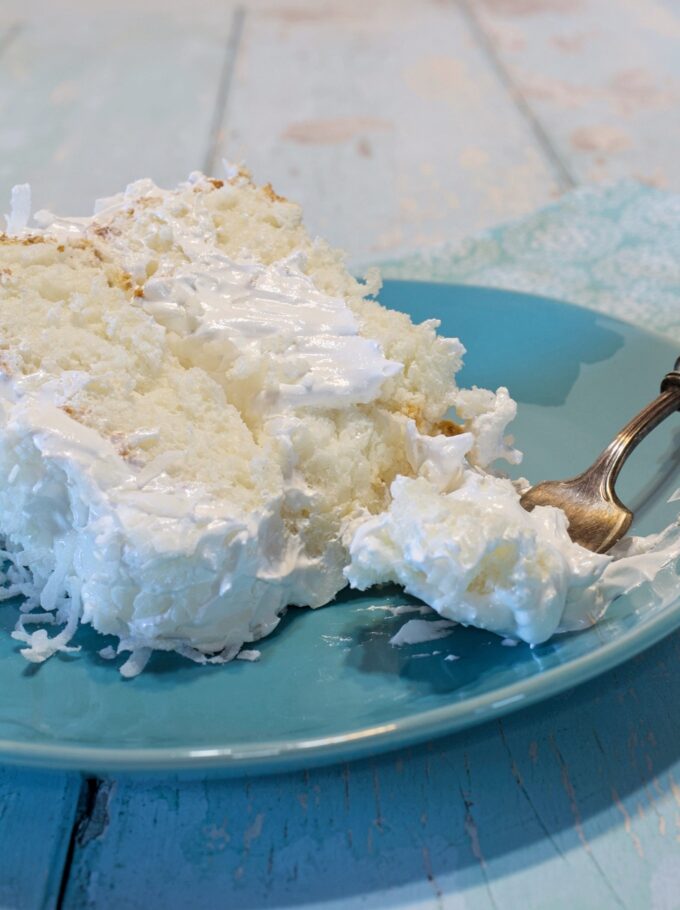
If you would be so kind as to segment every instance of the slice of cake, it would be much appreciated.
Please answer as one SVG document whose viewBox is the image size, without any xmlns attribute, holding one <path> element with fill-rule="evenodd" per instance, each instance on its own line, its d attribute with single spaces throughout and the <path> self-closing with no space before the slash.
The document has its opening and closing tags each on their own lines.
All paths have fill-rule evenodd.
<svg viewBox="0 0 680 910">
<path fill-rule="evenodd" d="M 8 562 L 6 596 L 24 594 L 23 616 L 16 631 L 28 659 L 38 661 L 65 647 L 81 621 L 120 639 L 119 650 L 133 653 L 124 672 L 137 672 L 152 649 L 173 650 L 199 661 L 224 661 L 274 628 L 287 605 L 321 607 L 345 586 L 396 580 L 450 618 L 536 643 L 549 637 L 560 624 L 566 605 L 599 575 L 608 561 L 570 543 L 563 514 L 551 509 L 521 510 L 514 485 L 487 470 L 496 459 L 519 460 L 504 433 L 516 410 L 506 391 L 459 390 L 454 381 L 464 350 L 459 341 L 437 336 L 435 320 L 415 326 L 406 315 L 384 309 L 373 298 L 380 284 L 376 273 L 360 284 L 345 269 L 342 254 L 305 233 L 299 207 L 252 183 L 247 173 L 232 171 L 224 182 L 196 174 L 175 190 L 162 190 L 146 179 L 100 204 L 94 217 L 68 220 L 40 211 L 29 228 L 26 192 L 18 187 L 7 233 L 0 236 L 0 529 Z"/>
</svg>

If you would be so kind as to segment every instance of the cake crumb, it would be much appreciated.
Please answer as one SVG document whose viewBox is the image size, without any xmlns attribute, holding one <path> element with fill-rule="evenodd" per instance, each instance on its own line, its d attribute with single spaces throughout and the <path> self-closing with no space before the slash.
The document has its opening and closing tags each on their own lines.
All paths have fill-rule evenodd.
<svg viewBox="0 0 680 910">
<path fill-rule="evenodd" d="M 243 649 L 236 655 L 236 659 L 241 660 L 251 661 L 252 662 L 260 660 L 261 656 L 261 651 L 254 649 Z"/>
</svg>

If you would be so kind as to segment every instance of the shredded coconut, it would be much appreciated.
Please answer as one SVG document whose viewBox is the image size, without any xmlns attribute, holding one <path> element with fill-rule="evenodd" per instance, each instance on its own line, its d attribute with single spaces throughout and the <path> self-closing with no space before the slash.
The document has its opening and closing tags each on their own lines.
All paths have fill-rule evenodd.
<svg viewBox="0 0 680 910">
<path fill-rule="evenodd" d="M 21 593 L 27 598 L 12 635 L 14 639 L 27 645 L 20 653 L 30 662 L 41 663 L 57 652 L 71 653 L 79 651 L 81 646 L 70 646 L 70 642 L 77 630 L 82 613 L 81 582 L 76 576 L 68 574 L 72 564 L 73 545 L 64 540 L 55 549 L 57 558 L 54 570 L 42 586 L 38 585 L 24 564 L 25 552 L 6 549 L 1 553 L 11 562 L 5 573 L 7 582 L 6 592 Z M 24 627 L 27 623 L 39 623 L 49 625 L 63 623 L 63 629 L 50 639 L 46 630 L 41 628 L 29 633 Z M 45 612 L 39 613 L 29 612 L 39 606 Z"/>
<path fill-rule="evenodd" d="M 414 619 L 406 622 L 390 640 L 390 644 L 397 647 L 405 645 L 419 644 L 440 639 L 448 636 L 457 623 L 447 620 L 439 620 L 431 621 Z"/>
<path fill-rule="evenodd" d="M 237 659 L 251 662 L 258 661 L 261 657 L 261 652 L 256 649 L 242 649 L 236 656 Z"/>
<path fill-rule="evenodd" d="M 140 674 L 147 664 L 152 652 L 152 648 L 141 648 L 133 650 L 128 658 L 120 668 L 120 674 L 126 678 L 132 678 Z"/>
<path fill-rule="evenodd" d="M 31 191 L 29 183 L 14 186 L 11 192 L 11 207 L 10 214 L 5 216 L 7 234 L 12 235 L 20 234 L 27 227 L 31 212 Z"/>
<path fill-rule="evenodd" d="M 386 612 L 393 616 L 397 616 L 415 613 L 422 615 L 431 615 L 434 611 L 429 607 L 425 605 L 418 605 L 412 604 L 391 606 L 393 605 L 378 605 L 370 605 L 367 610 L 371 612 L 377 611 Z"/>
</svg>

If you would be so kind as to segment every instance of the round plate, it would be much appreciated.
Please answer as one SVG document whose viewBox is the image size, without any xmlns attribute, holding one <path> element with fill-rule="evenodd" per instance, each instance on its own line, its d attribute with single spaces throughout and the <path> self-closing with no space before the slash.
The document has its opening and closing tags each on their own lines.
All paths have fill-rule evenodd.
<svg viewBox="0 0 680 910">
<path fill-rule="evenodd" d="M 26 665 L 10 635 L 18 607 L 6 603 L 0 610 L 0 760 L 100 772 L 215 771 L 221 774 L 266 772 L 357 757 L 449 732 L 509 712 L 577 684 L 637 653 L 680 625 L 680 600 L 662 610 L 644 593 L 618 599 L 603 622 L 585 632 L 557 637 L 539 648 L 503 646 L 499 637 L 458 626 L 448 637 L 423 645 L 392 647 L 388 641 L 404 622 L 420 614 L 385 608 L 419 606 L 397 588 L 363 594 L 347 593 L 322 610 L 292 609 L 270 637 L 257 644 L 262 656 L 258 663 L 239 661 L 220 667 L 201 667 L 171 655 L 155 654 L 143 675 L 126 682 L 116 672 L 119 662 L 100 659 L 96 651 L 109 641 L 84 628 L 78 633 L 79 655 L 58 655 L 42 665 Z M 532 480 L 567 477 L 589 464 L 620 426 L 657 393 L 659 381 L 678 353 L 670 342 L 623 323 L 571 305 L 506 291 L 427 283 L 387 282 L 380 298 L 385 305 L 409 312 L 417 320 L 439 317 L 444 334 L 460 336 L 469 350 L 460 382 L 494 388 L 505 384 L 521 407 L 514 428 L 517 444 L 527 453 L 520 472 Z M 674 519 L 678 505 L 665 502 L 680 483 L 677 458 L 680 420 L 670 419 L 641 445 L 624 470 L 618 487 L 623 500 L 637 512 L 636 533 L 658 531 Z"/>
</svg>

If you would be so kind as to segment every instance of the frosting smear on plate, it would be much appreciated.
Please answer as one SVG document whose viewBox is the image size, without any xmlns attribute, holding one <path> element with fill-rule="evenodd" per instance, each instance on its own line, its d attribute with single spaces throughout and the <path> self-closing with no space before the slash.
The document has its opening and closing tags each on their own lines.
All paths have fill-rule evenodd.
<svg viewBox="0 0 680 910">
<path fill-rule="evenodd" d="M 395 580 L 446 617 L 536 644 L 560 629 L 593 623 L 612 595 L 611 557 L 596 556 L 569 541 L 564 514 L 552 508 L 520 509 L 517 486 L 494 471 L 500 461 L 520 461 L 505 430 L 517 410 L 506 390 L 459 389 L 454 380 L 465 350 L 458 340 L 440 337 L 434 320 L 419 324 L 377 304 L 378 274 L 358 283 L 345 269 L 342 254 L 306 234 L 298 206 L 251 182 L 248 174 L 231 168 L 224 182 L 196 174 L 172 191 L 142 179 L 99 205 L 91 218 L 63 218 L 39 211 L 30 227 L 27 188 L 16 188 L 6 233 L 0 235 L 0 522 L 6 568 L 5 598 L 23 594 L 22 616 L 15 631 L 25 657 L 37 662 L 68 648 L 80 622 L 118 638 L 125 676 L 137 674 L 153 650 L 171 650 L 199 662 L 224 662 L 275 628 L 287 605 L 321 607 L 349 583 L 358 588 Z M 661 548 L 665 565 L 677 540 L 671 533 Z M 641 577 L 629 571 L 619 590 Z"/>
</svg>

